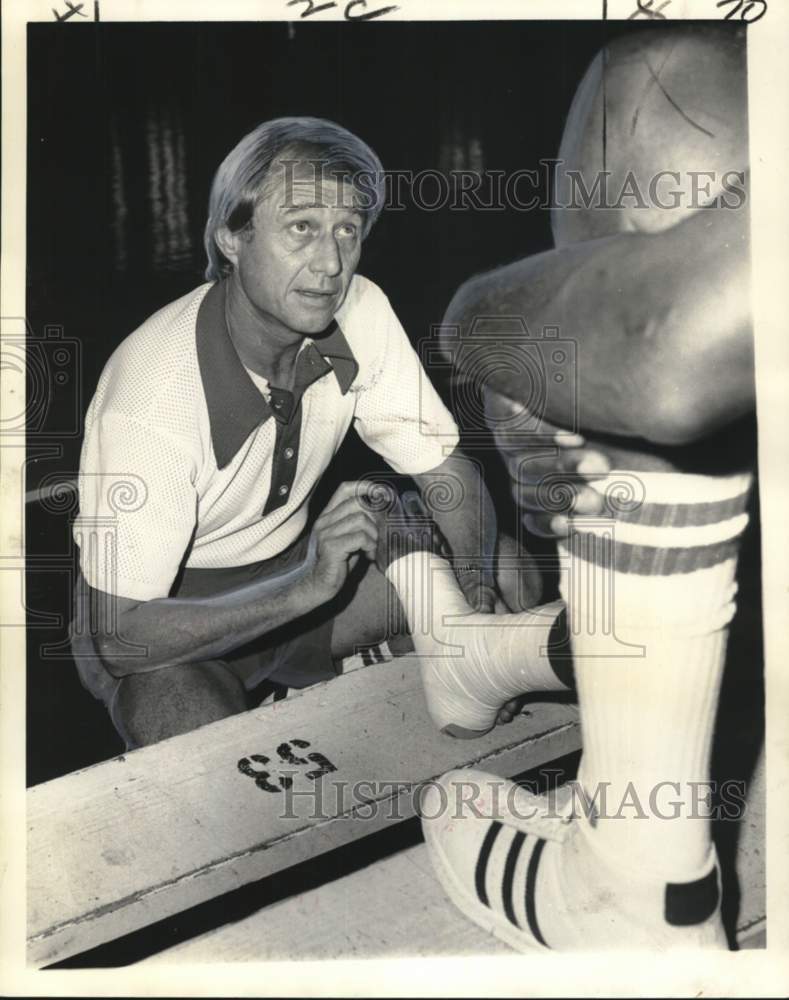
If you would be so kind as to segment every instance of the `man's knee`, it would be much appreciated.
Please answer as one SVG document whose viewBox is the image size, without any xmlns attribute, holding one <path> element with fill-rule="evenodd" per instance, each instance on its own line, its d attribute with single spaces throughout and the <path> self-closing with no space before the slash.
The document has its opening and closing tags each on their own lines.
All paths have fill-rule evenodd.
<svg viewBox="0 0 789 1000">
<path fill-rule="evenodd" d="M 178 735 L 241 712 L 247 709 L 246 695 L 242 684 L 221 661 L 205 661 L 166 668 L 156 671 L 126 676 L 121 683 L 112 706 L 111 714 L 116 727 L 127 742 L 137 747 L 148 745 L 173 736 Z"/>
</svg>

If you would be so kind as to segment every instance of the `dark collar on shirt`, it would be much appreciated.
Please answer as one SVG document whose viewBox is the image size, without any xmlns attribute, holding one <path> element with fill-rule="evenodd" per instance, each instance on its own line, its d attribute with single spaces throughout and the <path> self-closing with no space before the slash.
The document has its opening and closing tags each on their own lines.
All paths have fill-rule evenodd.
<svg viewBox="0 0 789 1000">
<path fill-rule="evenodd" d="M 223 468 L 232 460 L 249 434 L 273 415 L 271 408 L 252 380 L 239 357 L 228 332 L 225 316 L 226 282 L 222 281 L 211 287 L 202 300 L 196 322 L 196 350 L 203 388 L 207 404 L 213 446 L 218 468 Z M 358 373 L 358 365 L 351 349 L 337 323 L 333 321 L 326 333 L 312 340 L 319 354 L 330 362 L 342 394 L 346 394 Z"/>
</svg>

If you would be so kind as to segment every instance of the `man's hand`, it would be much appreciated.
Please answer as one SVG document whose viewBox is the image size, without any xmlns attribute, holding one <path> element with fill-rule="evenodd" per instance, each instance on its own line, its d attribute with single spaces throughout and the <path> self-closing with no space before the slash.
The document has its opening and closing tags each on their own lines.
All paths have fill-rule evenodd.
<svg viewBox="0 0 789 1000">
<path fill-rule="evenodd" d="M 434 551 L 449 561 L 453 566 L 456 578 L 467 602 L 473 610 L 485 613 L 492 613 L 501 602 L 494 586 L 484 580 L 482 571 L 476 566 L 453 560 L 452 554 L 446 541 L 434 521 L 430 519 L 420 495 L 409 490 L 402 496 L 402 506 L 408 516 L 428 522 L 430 526 L 429 543 Z"/>
<path fill-rule="evenodd" d="M 313 563 L 307 578 L 307 586 L 311 588 L 318 604 L 325 603 L 338 593 L 363 552 L 371 561 L 375 561 L 378 538 L 378 527 L 373 513 L 364 506 L 363 498 L 367 491 L 376 489 L 374 484 L 362 480 L 342 483 L 312 527 L 308 559 Z"/>
<path fill-rule="evenodd" d="M 467 602 L 472 609 L 484 613 L 494 613 L 501 603 L 499 596 L 493 587 L 481 581 L 481 571 L 475 569 L 467 570 L 463 568 L 455 568 L 456 578 Z"/>
<path fill-rule="evenodd" d="M 522 416 L 525 427 L 532 419 L 524 406 L 491 389 L 485 388 L 485 412 L 498 449 L 504 459 L 510 478 L 515 502 L 524 515 L 524 523 L 528 530 L 543 537 L 565 537 L 569 528 L 569 513 L 592 515 L 602 513 L 603 496 L 590 487 L 586 477 L 598 476 L 609 472 L 610 464 L 605 454 L 588 447 L 582 435 L 568 433 L 542 419 L 540 423 L 540 435 L 543 440 L 552 435 L 552 443 L 530 444 L 525 432 L 518 429 L 518 418 Z"/>
</svg>

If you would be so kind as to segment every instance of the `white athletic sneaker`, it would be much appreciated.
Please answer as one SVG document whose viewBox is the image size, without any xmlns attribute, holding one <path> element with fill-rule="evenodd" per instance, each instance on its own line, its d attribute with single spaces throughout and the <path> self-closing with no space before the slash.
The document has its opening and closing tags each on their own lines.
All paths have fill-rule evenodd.
<svg viewBox="0 0 789 1000">
<path fill-rule="evenodd" d="M 572 815 L 572 796 L 537 796 L 504 779 L 477 770 L 451 771 L 425 790 L 421 806 L 423 832 L 434 869 L 449 898 L 468 918 L 518 951 L 596 949 L 724 949 L 728 948 L 720 917 L 720 876 L 714 851 L 704 872 L 690 882 L 671 883 L 617 867 L 616 859 L 603 859 L 590 843 L 595 837 L 587 819 Z"/>
</svg>

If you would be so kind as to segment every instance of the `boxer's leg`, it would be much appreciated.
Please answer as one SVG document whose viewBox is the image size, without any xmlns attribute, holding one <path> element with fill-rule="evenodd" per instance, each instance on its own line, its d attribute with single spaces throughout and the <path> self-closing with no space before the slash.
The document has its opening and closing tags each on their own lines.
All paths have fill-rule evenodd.
<svg viewBox="0 0 789 1000">
<path fill-rule="evenodd" d="M 608 525 L 580 525 L 565 551 L 570 568 L 563 587 L 573 631 L 573 648 L 585 750 L 579 776 L 582 807 L 570 823 L 529 822 L 499 813 L 499 821 L 466 815 L 427 821 L 428 839 L 442 880 L 471 917 L 482 922 L 473 886 L 481 887 L 516 947 L 544 943 L 551 947 L 705 946 L 726 947 L 719 917 L 720 884 L 710 825 L 703 806 L 728 624 L 734 610 L 736 550 L 747 520 L 746 507 L 750 476 L 709 477 L 642 473 L 648 502 L 615 515 L 613 546 Z M 487 880 L 497 884 L 497 898 L 492 904 Z M 509 902 L 514 923 L 502 908 L 502 900 Z"/>
<path fill-rule="evenodd" d="M 567 690 L 568 684 L 566 668 L 556 669 L 550 654 L 564 639 L 562 623 L 565 605 L 559 601 L 518 614 L 506 615 L 482 614 L 471 610 L 457 582 L 451 564 L 426 549 L 417 548 L 391 561 L 385 573 L 405 613 L 415 653 L 419 659 L 428 708 L 435 725 L 450 735 L 463 738 L 479 736 L 494 726 L 501 705 L 514 697 L 539 691 Z"/>
<path fill-rule="evenodd" d="M 569 926 L 558 896 L 576 885 L 599 895 L 606 887 L 625 904 L 628 880 L 648 874 L 662 889 L 664 924 L 698 926 L 705 941 L 717 916 L 720 890 L 709 819 L 703 807 L 729 621 L 734 613 L 736 553 L 747 519 L 748 475 L 721 478 L 670 474 L 642 474 L 647 502 L 615 517 L 613 546 L 592 529 L 571 538 L 570 576 L 600 580 L 606 568 L 612 586 L 614 631 L 618 641 L 643 648 L 643 656 L 611 656 L 604 631 L 602 601 L 566 579 L 569 616 L 574 620 L 586 617 L 572 638 L 585 752 L 578 779 L 588 801 L 596 802 L 597 819 L 577 823 L 578 835 L 545 868 L 536 888 L 538 906 L 542 893 L 545 939 L 577 944 L 594 914 Z M 724 943 L 720 928 L 709 943 Z M 660 924 L 653 929 L 658 936 L 667 929 Z M 613 472 L 602 488 L 617 481 Z"/>
<path fill-rule="evenodd" d="M 349 584 L 351 595 L 349 600 L 346 590 L 343 594 L 344 604 L 336 614 L 332 636 L 332 656 L 338 659 L 353 655 L 360 647 L 386 641 L 397 656 L 415 651 L 400 599 L 391 584 L 374 564 L 358 567 L 356 581 Z M 508 606 L 514 610 L 528 610 L 538 604 L 541 591 L 541 576 L 532 557 L 521 549 L 509 535 L 501 534 L 498 541 L 497 556 L 502 561 L 496 570 L 497 585 Z"/>
<path fill-rule="evenodd" d="M 577 624 L 572 641 L 584 736 L 584 759 L 579 780 L 591 790 L 597 782 L 610 782 L 610 793 L 620 802 L 630 787 L 644 796 L 661 781 L 681 782 L 682 819 L 661 824 L 600 824 L 604 839 L 614 853 L 648 852 L 654 868 L 658 858 L 674 872 L 695 870 L 703 863 L 710 845 L 708 824 L 685 820 L 692 811 L 687 784 L 708 780 L 710 750 L 729 621 L 735 612 L 735 572 L 740 537 L 746 525 L 750 474 L 726 477 L 639 473 L 647 501 L 612 517 L 613 542 L 605 539 L 609 529 L 586 522 L 562 548 L 571 568 L 562 585 L 570 616 Z M 630 645 L 636 655 L 610 655 L 610 638 L 604 634 L 605 602 L 583 586 L 586 579 L 611 588 L 611 623 L 618 641 Z M 619 474 L 613 472 L 595 488 L 615 489 Z M 662 856 L 649 839 L 659 838 Z"/>
</svg>

